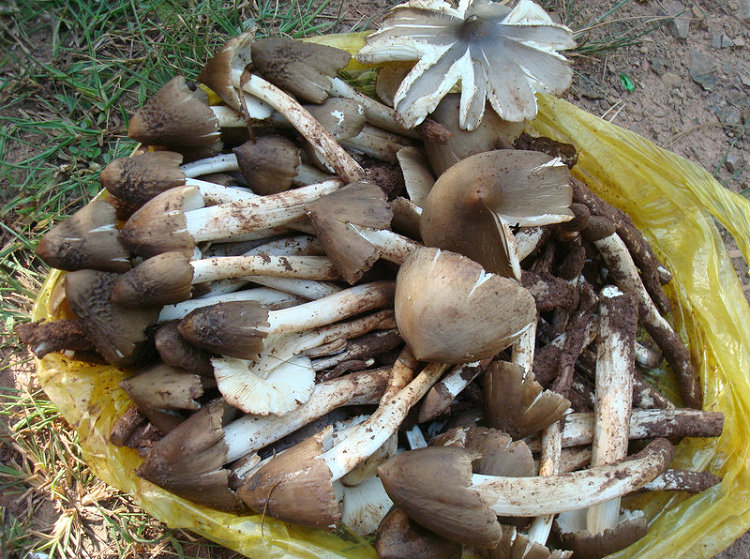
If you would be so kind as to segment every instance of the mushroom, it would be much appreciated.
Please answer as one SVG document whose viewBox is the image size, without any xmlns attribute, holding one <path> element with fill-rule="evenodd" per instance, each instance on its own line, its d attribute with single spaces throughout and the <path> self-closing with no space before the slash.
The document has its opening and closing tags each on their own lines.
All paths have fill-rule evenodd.
<svg viewBox="0 0 750 559">
<path fill-rule="evenodd" d="M 416 357 L 421 360 L 454 363 L 464 363 L 492 357 L 510 345 L 529 327 L 536 317 L 534 302 L 530 294 L 514 280 L 485 272 L 479 264 L 458 254 L 433 248 L 419 248 L 406 258 L 397 275 L 395 302 L 396 319 L 399 330 Z"/>
<path fill-rule="evenodd" d="M 202 197 L 194 187 L 182 187 L 169 190 L 155 197 L 133 214 L 120 231 L 119 240 L 134 253 L 146 257 L 173 250 L 180 250 L 191 257 L 196 243 L 225 238 L 237 234 L 261 230 L 293 221 L 303 216 L 305 205 L 324 195 L 337 190 L 342 184 L 337 178 L 328 181 L 266 196 L 258 196 L 251 199 L 205 207 Z"/>
<path fill-rule="evenodd" d="M 462 85 L 460 121 L 462 129 L 473 130 L 481 122 L 487 98 L 496 113 L 506 120 L 519 121 L 536 117 L 537 106 L 534 91 L 560 94 L 571 85 L 572 72 L 558 51 L 575 47 L 571 30 L 554 22 L 539 6 L 530 0 L 522 0 L 511 10 L 506 5 L 477 1 L 464 1 L 456 8 L 441 0 L 413 0 L 391 9 L 379 30 L 368 37 L 365 45 L 356 56 L 359 61 L 367 63 L 419 60 L 401 84 L 394 99 L 394 105 L 408 128 L 419 123 L 434 110 L 443 96 L 460 80 Z"/>
<path fill-rule="evenodd" d="M 411 520 L 403 510 L 393 506 L 383 519 L 377 531 L 375 546 L 378 556 L 383 559 L 401 559 L 405 558 L 420 559 L 460 559 L 462 552 L 462 546 L 458 543 L 447 540 L 428 530 Z"/>
<path fill-rule="evenodd" d="M 572 199 L 569 183 L 570 175 L 568 169 L 559 161 L 541 153 L 512 150 L 498 150 L 478 154 L 465 158 L 440 176 L 425 200 L 420 226 L 423 242 L 428 246 L 434 246 L 463 254 L 478 262 L 489 272 L 520 278 L 520 264 L 509 226 L 532 226 L 556 223 L 572 219 L 573 215 L 569 207 Z"/>
<path fill-rule="evenodd" d="M 614 465 L 594 467 L 588 470 L 553 476 L 513 477 L 472 474 L 471 462 L 478 457 L 478 453 L 457 447 L 429 447 L 401 453 L 379 467 L 379 475 L 391 499 L 419 524 L 449 539 L 478 547 L 493 548 L 499 543 L 501 531 L 496 519 L 497 515 L 530 516 L 557 513 L 593 505 L 636 490 L 665 470 L 672 457 L 672 445 L 665 439 L 656 439 L 638 454 Z"/>
<path fill-rule="evenodd" d="M 409 196 L 410 201 L 420 208 L 422 208 L 429 192 L 435 183 L 435 179 L 421 150 L 414 146 L 407 146 L 399 150 L 396 155 L 403 174 L 406 190 Z"/>
<path fill-rule="evenodd" d="M 192 372 L 199 375 L 213 378 L 213 368 L 208 353 L 186 342 L 179 333 L 177 326 L 179 321 L 173 320 L 162 325 L 155 331 L 154 340 L 155 346 L 162 360 L 165 364 Z"/>
<path fill-rule="evenodd" d="M 265 275 L 304 279 L 333 281 L 339 279 L 338 272 L 329 259 L 323 256 L 287 256 L 265 255 L 230 256 L 190 260 L 180 251 L 160 253 L 144 261 L 118 278 L 112 294 L 113 302 L 123 306 L 134 307 L 175 303 L 189 299 L 192 295 L 193 285 L 217 280 L 255 275 Z"/>
<path fill-rule="evenodd" d="M 158 308 L 147 308 L 131 309 L 118 306 L 111 301 L 111 293 L 119 274 L 90 270 L 80 270 L 66 274 L 65 279 L 66 297 L 82 328 L 97 350 L 109 363 L 117 367 L 130 367 L 146 357 L 151 350 L 147 335 L 147 329 L 153 325 L 158 315 Z"/>
<path fill-rule="evenodd" d="M 94 199 L 67 219 L 54 227 L 43 236 L 36 248 L 37 255 L 51 267 L 69 271 L 93 269 L 109 272 L 124 272 L 132 267 L 129 253 L 119 241 L 114 208 L 103 199 Z"/>
<path fill-rule="evenodd" d="M 162 363 L 141 370 L 134 375 L 120 381 L 119 385 L 141 409 L 144 406 L 164 410 L 197 410 L 201 407 L 198 401 L 204 393 L 205 389 L 216 384 L 209 382 L 207 378 L 188 370 L 182 369 Z"/>
</svg>

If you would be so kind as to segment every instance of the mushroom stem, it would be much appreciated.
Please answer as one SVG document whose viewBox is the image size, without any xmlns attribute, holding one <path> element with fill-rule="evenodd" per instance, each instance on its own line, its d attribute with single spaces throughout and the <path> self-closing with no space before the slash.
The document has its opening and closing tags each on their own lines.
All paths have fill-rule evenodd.
<svg viewBox="0 0 750 559">
<path fill-rule="evenodd" d="M 393 164 L 398 164 L 398 160 L 396 156 L 397 152 L 410 144 L 403 137 L 370 125 L 365 125 L 361 131 L 355 136 L 348 138 L 342 138 L 340 142 L 342 146 L 352 151 L 364 154 L 378 160 Z"/>
<path fill-rule="evenodd" d="M 562 450 L 562 439 L 561 435 L 560 422 L 558 421 L 543 429 L 541 437 L 542 447 L 539 469 L 539 476 L 551 476 L 560 474 L 560 462 Z M 530 542 L 535 543 L 545 544 L 549 536 L 554 518 L 554 514 L 549 514 L 536 517 L 529 528 L 527 534 Z"/>
<path fill-rule="evenodd" d="M 589 507 L 633 492 L 662 473 L 672 458 L 672 445 L 665 439 L 656 439 L 637 455 L 615 464 L 593 467 L 587 470 L 552 476 L 524 477 L 500 477 L 475 474 L 471 476 L 471 489 L 475 490 L 497 515 L 521 516 L 525 517 L 552 514 Z"/>
<path fill-rule="evenodd" d="M 279 416 L 275 415 L 260 416 L 246 415 L 224 427 L 224 439 L 228 447 L 226 462 L 231 462 L 249 453 L 254 452 L 278 440 L 324 415 L 332 410 L 345 405 L 359 405 L 376 404 L 383 392 L 390 369 L 385 368 L 372 371 L 355 373 L 317 384 L 311 396 L 305 403 L 291 411 Z"/>
<path fill-rule="evenodd" d="M 384 259 L 397 264 L 402 264 L 410 253 L 423 245 L 407 237 L 386 229 L 376 229 L 349 223 L 348 227 L 353 230 L 376 247 L 381 257 Z"/>
<path fill-rule="evenodd" d="M 327 281 L 334 281 L 339 279 L 338 272 L 327 257 L 321 256 L 287 256 L 265 255 L 243 255 L 209 258 L 190 262 L 193 272 L 192 284 L 249 275 L 266 275 L 270 276 Z"/>
<path fill-rule="evenodd" d="M 410 383 L 391 398 L 381 404 L 375 412 L 364 422 L 359 425 L 340 443 L 320 455 L 331 472 L 331 480 L 336 481 L 345 475 L 363 460 L 374 452 L 396 431 L 411 407 L 420 400 L 433 384 L 439 379 L 449 366 L 437 363 L 430 363 Z"/>
<path fill-rule="evenodd" d="M 420 423 L 431 421 L 447 410 L 457 396 L 481 373 L 485 371 L 489 360 L 485 360 L 465 364 L 455 367 L 442 378 L 432 386 L 422 402 L 418 419 Z"/>
<path fill-rule="evenodd" d="M 364 171 L 359 165 L 313 117 L 294 99 L 283 91 L 254 73 L 244 80 L 241 71 L 232 71 L 232 82 L 235 87 L 239 88 L 269 104 L 287 119 L 298 131 L 328 163 L 334 170 L 346 183 L 355 182 L 363 177 Z"/>
</svg>

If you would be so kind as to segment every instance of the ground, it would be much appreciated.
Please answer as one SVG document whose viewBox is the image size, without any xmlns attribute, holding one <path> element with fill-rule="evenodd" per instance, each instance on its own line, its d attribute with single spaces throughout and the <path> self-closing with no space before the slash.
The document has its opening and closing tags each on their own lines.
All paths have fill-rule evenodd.
<svg viewBox="0 0 750 559">
<path fill-rule="evenodd" d="M 579 52 L 571 58 L 575 72 L 573 84 L 565 98 L 590 112 L 640 134 L 659 145 L 703 166 L 729 190 L 750 197 L 750 13 L 744 21 L 739 2 L 648 0 L 587 2 L 552 0 L 544 3 L 556 19 L 581 31 Z M 36 219 L 29 209 L 63 189 L 67 198 L 60 208 L 74 208 L 98 190 L 95 178 L 110 150 L 128 151 L 128 144 L 122 142 L 128 117 L 144 98 L 143 87 L 122 76 L 123 94 L 114 100 L 122 110 L 107 110 L 105 119 L 96 118 L 103 106 L 93 103 L 81 129 L 70 123 L 71 140 L 65 149 L 49 153 L 46 122 L 60 120 L 71 101 L 60 84 L 77 72 L 90 72 L 85 67 L 88 35 L 88 28 L 77 30 L 60 7 L 60 21 L 52 22 L 48 13 L 18 22 L 20 11 L 13 2 L 0 10 L 0 32 L 6 53 L 0 68 L 0 142 L 4 171 L 0 178 L 0 259 L 9 278 L 2 291 L 6 335 L 0 347 L 5 367 L 0 374 L 0 385 L 34 394 L 33 365 L 14 340 L 9 328 L 27 312 L 44 273 L 28 273 L 35 265 L 27 249 L 50 222 Z M 28 447 L 6 437 L 0 441 L 0 463 L 6 472 L 26 472 L 16 486 L 3 481 L 0 551 L 12 549 L 8 557 L 20 557 L 21 538 L 41 538 L 70 528 L 82 540 L 68 556 L 113 557 L 166 557 L 170 556 L 231 557 L 235 554 L 143 520 L 125 498 L 95 482 L 78 484 L 76 474 L 85 477 L 86 468 L 67 450 L 75 443 L 62 420 L 46 407 L 35 416 L 47 422 L 32 425 L 53 425 L 58 435 L 30 435 Z M 385 0 L 363 2 L 334 0 L 323 7 L 315 20 L 337 32 L 375 28 L 393 2 Z M 96 48 L 118 53 L 136 66 L 150 55 L 123 31 L 99 36 Z M 19 196 L 29 179 L 14 167 L 37 157 L 53 170 L 43 192 Z M 192 30 L 215 46 L 224 32 L 215 22 L 198 18 Z M 725 239 L 746 293 L 750 295 L 747 266 L 730 237 Z M 719 558 L 750 557 L 750 537 L 747 533 Z M 52 72 L 54 66 L 61 72 L 48 81 L 35 79 L 36 73 L 23 67 L 31 60 Z M 19 429 L 19 419 L 5 402 L 1 419 L 6 427 Z M 119 530 L 126 530 L 130 547 L 125 551 L 111 547 L 111 539 L 123 537 Z M 253 15 L 252 2 L 237 3 L 242 22 Z M 209 52 L 207 47 L 204 53 L 182 63 L 196 69 Z M 65 484 L 54 477 L 62 467 L 73 479 Z M 21 116 L 39 126 L 16 128 Z M 96 493 L 97 506 L 76 492 Z M 165 81 L 168 71 L 147 77 L 155 82 Z M 135 518 L 129 531 L 122 528 L 123 518 Z M 29 456 L 28 448 L 37 443 L 41 454 Z M 147 35 L 150 41 L 165 42 L 164 35 Z M 283 13 L 285 3 L 265 5 Z M 203 2 L 190 2 L 190 9 L 197 10 Z M 175 8 L 167 2 L 160 10 Z M 52 458 L 49 449 L 61 451 Z M 84 98 L 91 92 L 78 90 Z"/>
</svg>

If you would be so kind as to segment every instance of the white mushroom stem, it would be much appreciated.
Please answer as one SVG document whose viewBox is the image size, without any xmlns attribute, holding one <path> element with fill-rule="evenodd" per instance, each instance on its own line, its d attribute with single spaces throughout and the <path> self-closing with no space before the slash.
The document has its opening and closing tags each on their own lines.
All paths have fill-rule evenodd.
<svg viewBox="0 0 750 559">
<path fill-rule="evenodd" d="M 241 89 L 267 103 L 283 115 L 327 162 L 346 183 L 355 182 L 363 177 L 364 171 L 359 165 L 320 123 L 312 117 L 308 111 L 297 101 L 280 89 L 255 74 L 250 75 L 247 79 L 243 79 L 242 72 L 235 69 L 232 73 L 232 80 L 234 87 Z"/>
<path fill-rule="evenodd" d="M 481 373 L 485 370 L 487 366 L 480 366 L 480 361 L 476 361 L 454 367 L 443 377 L 432 386 L 422 402 L 419 415 L 419 422 L 423 423 L 432 420 L 447 410 L 458 395 Z"/>
<path fill-rule="evenodd" d="M 317 384 L 311 396 L 304 404 L 281 416 L 273 415 L 262 416 L 246 415 L 224 427 L 224 439 L 228 447 L 226 462 L 231 462 L 244 455 L 258 450 L 278 440 L 339 407 L 346 405 L 364 405 L 377 403 L 383 391 L 388 370 L 382 370 L 348 375 Z"/>
<path fill-rule="evenodd" d="M 634 457 L 613 465 L 593 467 L 587 470 L 552 476 L 514 477 L 503 477 L 472 474 L 470 487 L 481 495 L 481 499 L 499 516 L 512 516 L 531 517 L 585 508 L 623 496 L 638 489 L 664 471 L 672 456 L 671 445 L 665 439 L 659 439 L 650 444 L 644 451 Z"/>
<path fill-rule="evenodd" d="M 296 304 L 300 302 L 299 298 L 290 293 L 264 287 L 250 289 L 229 294 L 220 294 L 215 296 L 189 300 L 174 304 L 164 305 L 161 310 L 157 319 L 157 324 L 183 318 L 195 309 L 216 304 L 220 302 L 243 301 L 255 301 L 264 306 Z"/>
<path fill-rule="evenodd" d="M 247 127 L 247 123 L 243 117 L 236 111 L 230 107 L 226 106 L 211 106 L 209 107 L 217 119 L 219 127 L 224 128 L 243 128 Z"/>
<path fill-rule="evenodd" d="M 637 314 L 632 303 L 632 296 L 626 295 L 614 286 L 608 286 L 601 291 L 600 306 L 599 335 L 597 341 L 597 352 L 595 390 L 595 430 L 592 448 L 592 466 L 600 466 L 614 463 L 627 456 L 632 398 L 634 359 L 634 344 L 637 325 Z M 619 519 L 620 499 L 616 499 L 591 507 L 587 512 L 587 528 L 590 533 L 597 534 L 616 527 Z"/>
<path fill-rule="evenodd" d="M 321 281 L 282 277 L 262 276 L 247 276 L 244 280 L 264 286 L 309 300 L 319 299 L 342 291 L 342 288 L 335 284 Z"/>
<path fill-rule="evenodd" d="M 723 423 L 723 413 L 688 409 L 633 409 L 631 414 L 629 428 L 629 440 L 657 437 L 712 437 L 721 435 Z M 562 421 L 562 448 L 592 444 L 594 436 L 594 413 L 569 413 Z M 539 452 L 541 448 L 539 437 L 529 437 L 524 440 L 533 452 Z"/>
<path fill-rule="evenodd" d="M 239 187 L 229 187 L 193 178 L 187 178 L 183 186 L 191 186 L 196 187 L 207 203 L 212 204 L 221 204 L 254 199 L 258 196 L 247 188 Z"/>
<path fill-rule="evenodd" d="M 539 476 L 551 476 L 560 474 L 560 462 L 562 450 L 560 422 L 557 421 L 544 429 L 542 433 L 542 447 L 539 470 Z M 528 536 L 530 543 L 539 543 L 545 545 L 549 536 L 552 526 L 554 518 L 553 513 L 548 515 L 538 516 L 534 519 L 528 530 Z"/>
<path fill-rule="evenodd" d="M 251 275 L 271 276 L 326 281 L 334 281 L 340 278 L 337 270 L 326 256 L 288 256 L 266 255 L 244 255 L 208 258 L 189 262 L 193 270 L 192 284 Z"/>
<path fill-rule="evenodd" d="M 360 132 L 355 136 L 340 140 L 341 145 L 349 150 L 367 155 L 375 159 L 393 164 L 397 164 L 398 160 L 396 155 L 398 151 L 411 144 L 406 139 L 398 135 L 384 130 L 377 127 L 366 124 Z"/>
<path fill-rule="evenodd" d="M 411 252 L 422 246 L 421 244 L 407 237 L 386 229 L 374 229 L 349 223 L 348 227 L 356 232 L 377 248 L 382 258 L 389 261 L 401 265 Z"/>
<path fill-rule="evenodd" d="M 537 328 L 538 320 L 533 320 L 528 329 L 524 331 L 516 342 L 512 345 L 511 356 L 511 362 L 522 367 L 526 373 L 531 372 L 533 367 Z"/>
<path fill-rule="evenodd" d="M 397 393 L 391 398 L 381 404 L 371 417 L 361 424 L 343 441 L 318 457 L 324 461 L 331 472 L 333 481 L 340 479 L 365 459 L 376 451 L 398 428 L 412 406 L 418 402 L 447 369 L 449 365 L 430 363 L 404 388 Z"/>
<path fill-rule="evenodd" d="M 288 223 L 304 216 L 305 206 L 321 197 L 334 192 L 342 186 L 342 182 L 336 178 L 325 182 L 266 196 L 257 196 L 247 200 L 199 208 L 185 212 L 186 228 L 197 242 L 226 238 L 236 235 L 269 228 Z"/>
<path fill-rule="evenodd" d="M 398 134 L 404 136 L 416 139 L 420 139 L 420 137 L 414 130 L 406 128 L 400 121 L 395 110 L 360 92 L 338 77 L 331 78 L 331 95 L 354 100 L 364 108 L 366 118 L 368 122 L 378 127 Z"/>
</svg>

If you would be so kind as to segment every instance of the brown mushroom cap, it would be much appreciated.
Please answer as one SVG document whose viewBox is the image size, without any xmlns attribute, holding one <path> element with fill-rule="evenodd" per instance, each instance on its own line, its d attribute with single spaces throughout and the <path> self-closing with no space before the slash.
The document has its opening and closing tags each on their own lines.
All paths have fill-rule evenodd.
<svg viewBox="0 0 750 559">
<path fill-rule="evenodd" d="M 402 509 L 393 506 L 383 519 L 378 529 L 375 545 L 378 556 L 382 559 L 424 558 L 439 559 L 460 559 L 462 552 L 462 547 L 460 543 L 450 541 L 424 528 L 410 519 Z"/>
<path fill-rule="evenodd" d="M 236 493 L 243 502 L 256 511 L 296 524 L 330 530 L 340 525 L 342 518 L 341 512 L 331 479 L 332 475 L 324 460 L 316 458 L 324 451 L 323 441 L 331 430 L 330 426 L 320 434 L 312 437 L 286 450 L 272 459 L 248 479 Z"/>
<path fill-rule="evenodd" d="M 179 333 L 177 320 L 161 325 L 154 335 L 154 342 L 157 350 L 164 363 L 204 376 L 213 377 L 213 370 L 210 355 L 206 352 L 186 342 Z"/>
<path fill-rule="evenodd" d="M 611 528 L 595 534 L 585 529 L 586 517 L 586 509 L 562 513 L 556 517 L 554 524 L 556 534 L 562 546 L 573 551 L 576 558 L 587 559 L 599 559 L 623 549 L 647 534 L 648 527 L 648 521 L 645 515 L 640 511 L 631 512 L 627 510 L 621 515 L 615 528 Z"/>
<path fill-rule="evenodd" d="M 138 475 L 186 499 L 222 510 L 237 511 L 244 509 L 242 504 L 228 487 L 229 470 L 223 468 L 227 454 L 227 450 L 222 423 L 225 412 L 225 404 L 220 400 L 214 400 L 182 423 L 163 438 L 154 444 L 149 454 L 137 471 Z"/>
<path fill-rule="evenodd" d="M 254 40 L 256 30 L 254 27 L 227 41 L 222 49 L 211 58 L 203 67 L 197 79 L 201 83 L 206 85 L 214 92 L 228 105 L 238 111 L 242 111 L 242 105 L 238 91 L 232 83 L 231 74 L 233 69 L 241 71 L 251 62 L 251 53 L 250 46 Z"/>
<path fill-rule="evenodd" d="M 293 186 L 293 181 L 301 164 L 299 149 L 292 141 L 282 136 L 276 135 L 272 136 L 263 136 L 246 142 L 232 150 L 236 156 L 240 172 L 254 192 L 261 195 L 271 194 L 287 190 Z"/>
<path fill-rule="evenodd" d="M 471 483 L 472 461 L 480 457 L 477 453 L 458 447 L 428 447 L 405 452 L 392 458 L 378 468 L 378 473 L 388 494 L 397 506 L 404 510 L 410 518 L 427 529 L 447 539 L 484 548 L 494 548 L 501 538 L 501 529 L 495 514 L 481 499 L 477 492 L 466 490 Z"/>
<path fill-rule="evenodd" d="M 574 217 L 569 207 L 572 200 L 569 169 L 543 153 L 514 150 L 497 150 L 474 155 L 460 161 L 440 176 L 431 190 L 424 203 L 420 226 L 423 241 L 428 246 L 434 246 L 466 255 L 479 263 L 489 272 L 508 275 L 510 249 L 507 227 L 544 225 L 568 220 Z"/>
<path fill-rule="evenodd" d="M 167 151 L 155 151 L 132 157 L 117 158 L 108 164 L 100 175 L 100 181 L 102 185 L 108 192 L 117 197 L 139 207 L 160 193 L 168 189 L 184 185 L 186 177 L 183 171 L 179 167 L 183 160 L 183 156 L 179 153 Z"/>
<path fill-rule="evenodd" d="M 137 141 L 150 145 L 181 146 L 190 148 L 212 146 L 220 139 L 220 130 L 218 120 L 209 107 L 207 95 L 199 89 L 191 90 L 182 76 L 176 76 L 169 81 L 134 114 L 129 123 L 128 136 Z"/>
<path fill-rule="evenodd" d="M 190 299 L 192 291 L 193 268 L 190 264 L 190 259 L 181 252 L 173 251 L 160 254 L 147 259 L 119 277 L 114 286 L 112 294 L 112 299 L 116 304 L 128 307 L 154 306 L 175 303 Z"/>
<path fill-rule="evenodd" d="M 81 322 L 81 326 L 102 356 L 111 364 L 117 367 L 128 367 L 137 363 L 151 347 L 147 340 L 146 330 L 155 322 L 159 312 L 158 308 L 150 308 L 128 309 L 114 304 L 111 300 L 111 293 L 115 282 L 119 275 L 91 270 L 81 270 L 69 273 L 65 277 L 65 284 L 67 301 Z"/>
<path fill-rule="evenodd" d="M 306 211 L 328 256 L 346 281 L 352 284 L 356 283 L 379 258 L 379 251 L 374 245 L 350 228 L 349 224 L 379 229 L 389 229 L 392 213 L 387 204 L 385 195 L 379 187 L 370 183 L 355 182 L 308 205 Z"/>
<path fill-rule="evenodd" d="M 201 406 L 196 400 L 203 395 L 205 379 L 196 374 L 161 363 L 142 370 L 136 374 L 120 382 L 120 387 L 140 406 L 146 406 L 162 410 L 175 409 L 197 410 Z"/>
<path fill-rule="evenodd" d="M 267 38 L 253 42 L 251 49 L 252 61 L 258 72 L 266 79 L 275 85 L 291 93 L 302 100 L 314 103 L 321 103 L 329 96 L 331 87 L 330 77 L 334 76 L 350 62 L 351 55 L 343 50 L 328 46 L 280 38 Z"/>
<path fill-rule="evenodd" d="M 118 231 L 115 226 L 116 218 L 114 208 L 104 200 L 95 199 L 64 221 L 54 227 L 42 237 L 36 249 L 37 255 L 51 267 L 69 271 L 92 269 L 111 272 L 123 272 L 131 268 L 130 255 L 118 239 Z"/>
<path fill-rule="evenodd" d="M 178 329 L 181 335 L 189 342 L 210 352 L 243 359 L 255 359 L 263 348 L 263 340 L 267 336 L 268 318 L 268 310 L 253 301 L 237 301 L 228 303 L 221 303 L 197 309 L 188 314 L 179 324 Z"/>
<path fill-rule="evenodd" d="M 537 473 L 532 452 L 524 442 L 519 440 L 512 441 L 511 436 L 496 429 L 486 427 L 472 426 L 467 430 L 464 444 L 465 448 L 478 452 L 482 455 L 474 464 L 474 473 L 490 475 L 516 477 L 526 477 L 536 475 Z"/>
<path fill-rule="evenodd" d="M 355 137 L 362 131 L 366 124 L 366 118 L 363 106 L 353 100 L 345 98 L 329 98 L 319 105 L 306 105 L 305 107 L 323 126 L 327 130 L 338 140 L 344 140 Z"/>
<path fill-rule="evenodd" d="M 479 264 L 459 254 L 432 248 L 420 248 L 411 253 L 399 270 L 396 283 L 395 310 L 398 329 L 417 358 L 421 360 L 451 363 L 463 363 L 492 357 L 513 343 L 536 319 L 535 303 L 528 291 L 513 280 L 485 272 Z"/>
</svg>

